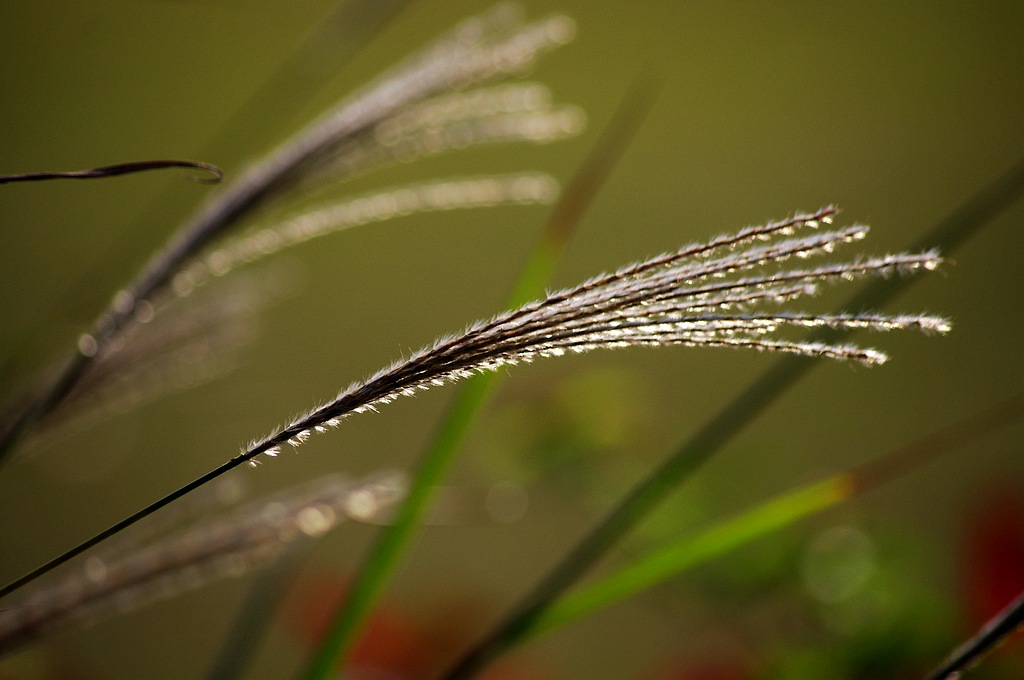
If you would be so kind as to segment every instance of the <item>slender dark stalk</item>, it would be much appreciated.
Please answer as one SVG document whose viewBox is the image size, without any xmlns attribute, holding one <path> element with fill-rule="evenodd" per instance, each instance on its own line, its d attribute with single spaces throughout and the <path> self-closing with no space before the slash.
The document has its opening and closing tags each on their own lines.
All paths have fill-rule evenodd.
<svg viewBox="0 0 1024 680">
<path fill-rule="evenodd" d="M 927 676 L 926 680 L 956 680 L 962 671 L 966 670 L 978 662 L 988 653 L 1024 626 L 1024 591 L 1005 608 L 985 624 L 979 632 L 951 654 L 940 666 Z"/>
<path fill-rule="evenodd" d="M 239 455 L 182 487 L 143 508 L 75 547 L 67 551 L 0 589 L 0 598 L 6 596 L 111 537 L 169 504 L 249 460 L 244 455 Z"/>
<path fill-rule="evenodd" d="M 546 609 L 612 547 L 663 501 L 684 481 L 789 388 L 801 379 L 816 364 L 802 356 L 784 356 L 717 414 L 651 474 L 631 490 L 549 574 L 514 607 L 511 613 L 440 676 L 444 680 L 458 680 L 471 677 L 518 642 Z M 1022 159 L 928 231 L 912 248 L 940 245 L 947 253 L 954 250 L 1007 207 L 1024 194 L 1024 163 Z M 877 308 L 909 285 L 909 278 L 892 281 L 873 281 L 847 302 L 846 309 Z M 821 342 L 834 343 L 850 332 L 842 330 L 829 330 L 816 336 Z"/>
<path fill-rule="evenodd" d="M 39 181 L 57 179 L 92 179 L 110 177 L 168 168 L 187 168 L 199 170 L 209 173 L 210 177 L 192 177 L 193 181 L 205 184 L 215 184 L 223 178 L 223 170 L 212 164 L 198 161 L 178 160 L 152 160 L 128 162 L 103 166 L 77 171 L 56 171 L 40 172 L 6 175 L 0 175 L 0 184 L 19 182 Z"/>
</svg>

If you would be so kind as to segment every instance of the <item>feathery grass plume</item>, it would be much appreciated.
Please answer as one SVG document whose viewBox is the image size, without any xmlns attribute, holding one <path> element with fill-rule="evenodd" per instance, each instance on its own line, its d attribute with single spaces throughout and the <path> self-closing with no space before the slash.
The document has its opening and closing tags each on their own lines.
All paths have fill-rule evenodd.
<svg viewBox="0 0 1024 680">
<path fill-rule="evenodd" d="M 246 170 L 238 178 L 209 200 L 151 260 L 132 283 L 115 294 L 111 303 L 89 331 L 81 335 L 75 351 L 61 372 L 32 391 L 35 395 L 28 407 L 11 416 L 0 418 L 0 461 L 33 424 L 41 419 L 63 401 L 98 354 L 113 340 L 140 310 L 145 310 L 173 279 L 182 266 L 230 228 L 253 213 L 328 170 L 349 149 L 374 135 L 378 125 L 406 108 L 438 94 L 526 71 L 538 55 L 570 41 L 575 27 L 568 17 L 556 15 L 531 23 L 523 23 L 516 6 L 502 5 L 478 17 L 466 20 L 424 50 L 383 74 Z"/>
<path fill-rule="evenodd" d="M 931 315 L 821 314 L 755 311 L 759 305 L 776 304 L 815 292 L 817 283 L 938 267 L 942 259 L 934 252 L 869 257 L 811 268 L 745 273 L 799 258 L 831 252 L 836 246 L 862 239 L 868 228 L 858 226 L 777 240 L 831 221 L 836 209 L 829 207 L 810 214 L 802 214 L 680 249 L 593 279 L 468 328 L 462 335 L 447 338 L 377 373 L 367 381 L 350 386 L 333 401 L 301 417 L 277 433 L 251 445 L 240 457 L 251 460 L 260 454 L 277 455 L 285 443 L 297 447 L 315 431 L 323 431 L 353 413 L 371 410 L 402 396 L 482 372 L 538 358 L 605 348 L 653 345 L 719 346 L 783 352 L 876 364 L 886 361 L 884 353 L 851 345 L 783 339 L 773 334 L 786 327 L 823 327 L 885 331 L 910 328 L 943 333 L 950 328 L 948 320 Z"/>
<path fill-rule="evenodd" d="M 397 473 L 380 473 L 354 482 L 333 474 L 245 505 L 168 534 L 135 536 L 136 531 L 82 561 L 80 566 L 38 583 L 0 610 L 0 657 L 55 631 L 79 622 L 90 622 L 105 614 L 133 609 L 225 577 L 237 576 L 280 557 L 302 540 L 319 537 L 346 519 L 375 522 L 405 494 L 405 477 Z"/>
<path fill-rule="evenodd" d="M 791 355 L 774 362 L 771 367 L 738 394 L 623 497 L 587 535 L 525 596 L 512 609 L 511 613 L 468 650 L 440 677 L 450 680 L 472 676 L 516 644 L 522 633 L 614 546 L 633 530 L 676 489 L 767 407 L 808 373 L 813 363 L 799 361 L 797 356 Z M 1020 160 L 987 184 L 935 224 L 909 248 L 913 251 L 925 249 L 939 243 L 945 251 L 956 250 L 999 216 L 1024 194 L 1024 160 Z M 846 302 L 848 306 L 862 308 L 879 307 L 910 285 L 907 279 L 889 282 L 876 280 L 864 286 Z M 828 332 L 826 337 L 841 339 L 847 332 Z"/>
<path fill-rule="evenodd" d="M 254 338 L 262 309 L 283 294 L 274 288 L 280 277 L 269 276 L 268 282 L 253 274 L 225 284 L 186 305 L 179 299 L 191 296 L 199 287 L 280 251 L 318 237 L 359 226 L 423 212 L 519 205 L 548 205 L 558 197 L 559 183 L 547 173 L 524 172 L 435 180 L 380 191 L 304 212 L 235 238 L 204 255 L 200 255 L 174 277 L 170 295 L 160 295 L 140 308 L 118 336 L 99 350 L 86 371 L 61 403 L 38 423 L 30 436 L 34 446 L 84 428 L 107 416 L 118 414 L 168 393 L 206 383 L 233 370 L 239 349 Z M 19 402 L 29 403 L 23 395 Z"/>
<path fill-rule="evenodd" d="M 841 359 L 871 365 L 887 359 L 880 351 L 843 344 L 785 339 L 771 336 L 783 327 L 891 330 L 910 328 L 943 333 L 951 326 L 945 318 L 921 314 L 890 316 L 875 313 L 818 315 L 747 311 L 765 303 L 780 303 L 815 292 L 817 283 L 938 267 L 942 260 L 934 251 L 869 257 L 814 268 L 770 271 L 741 277 L 741 273 L 799 258 L 830 252 L 838 245 L 863 238 L 868 228 L 859 226 L 770 242 L 774 238 L 791 235 L 799 228 L 811 228 L 830 222 L 836 211 L 830 207 L 689 246 L 591 280 L 472 326 L 460 336 L 447 338 L 346 389 L 336 399 L 300 417 L 276 433 L 252 444 L 230 460 L 0 589 L 0 597 L 13 593 L 51 570 L 245 462 L 256 465 L 260 456 L 276 457 L 286 444 L 297 447 L 315 432 L 325 432 L 352 414 L 370 410 L 403 396 L 483 372 L 542 357 L 602 348 L 673 345 L 734 347 Z"/>
<path fill-rule="evenodd" d="M 222 377 L 238 366 L 242 352 L 257 336 L 260 328 L 259 318 L 266 308 L 275 304 L 292 292 L 289 273 L 284 267 L 271 265 L 224 281 L 186 302 L 165 296 L 136 316 L 113 341 L 105 345 L 64 400 L 32 429 L 26 440 L 26 449 L 38 450 L 113 416 L 117 416 L 169 394 L 198 386 Z M 17 412 L 17 405 L 30 403 L 23 394 L 6 409 Z"/>
<path fill-rule="evenodd" d="M 371 134 L 350 140 L 329 159 L 324 161 L 322 170 L 310 176 L 318 180 L 350 178 L 399 162 L 410 162 L 424 157 L 481 145 L 521 142 L 544 144 L 578 135 L 585 126 L 586 117 L 581 108 L 571 105 L 553 106 L 550 91 L 538 82 L 477 88 L 436 96 L 379 123 Z"/>
<path fill-rule="evenodd" d="M 546 173 L 526 172 L 521 173 L 454 178 L 419 183 L 381 191 L 310 210 L 238 237 L 196 259 L 177 274 L 173 282 L 173 290 L 179 296 L 185 296 L 214 277 L 224 276 L 239 267 L 318 237 L 374 222 L 378 222 L 423 212 L 515 205 L 548 205 L 558 197 L 559 189 L 557 181 Z"/>
</svg>

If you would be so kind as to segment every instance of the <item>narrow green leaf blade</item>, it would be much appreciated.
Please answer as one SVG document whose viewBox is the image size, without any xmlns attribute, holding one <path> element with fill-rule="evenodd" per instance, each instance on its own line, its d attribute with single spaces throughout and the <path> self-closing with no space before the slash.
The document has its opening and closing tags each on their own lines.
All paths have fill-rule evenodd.
<svg viewBox="0 0 1024 680">
<path fill-rule="evenodd" d="M 731 551 L 755 539 L 780 529 L 800 519 L 837 504 L 849 496 L 849 485 L 843 474 L 782 495 L 752 510 L 717 525 L 702 533 L 657 550 L 598 582 L 574 592 L 557 602 L 529 626 L 524 638 L 534 637 L 572 622 L 661 583 L 685 570 Z"/>
</svg>

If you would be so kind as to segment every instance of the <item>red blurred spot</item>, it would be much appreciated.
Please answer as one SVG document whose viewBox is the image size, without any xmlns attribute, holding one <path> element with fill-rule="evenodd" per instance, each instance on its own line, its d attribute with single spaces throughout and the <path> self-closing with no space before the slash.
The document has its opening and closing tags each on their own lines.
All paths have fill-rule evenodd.
<svg viewBox="0 0 1024 680">
<path fill-rule="evenodd" d="M 386 671 L 402 678 L 420 678 L 426 675 L 430 667 L 429 646 L 424 636 L 394 609 L 383 604 L 372 615 L 350 658 L 352 668 L 376 669 Z M 347 589 L 347 580 L 337 575 L 324 575 L 303 581 L 289 609 L 289 628 L 304 645 L 311 649 L 316 646 L 327 632 L 336 611 Z"/>
<path fill-rule="evenodd" d="M 1014 491 L 1009 489 L 989 495 L 969 517 L 964 544 L 964 586 L 966 601 L 972 625 L 976 628 L 997 614 L 1024 590 L 1024 490 L 1024 483 Z"/>
<path fill-rule="evenodd" d="M 485 670 L 479 676 L 480 680 L 553 680 L 553 676 L 541 672 L 534 668 L 515 662 L 499 662 L 494 666 Z"/>
<path fill-rule="evenodd" d="M 480 631 L 481 620 L 480 607 L 471 600 L 464 598 L 441 605 L 428 615 L 418 617 L 423 624 L 418 627 L 394 607 L 383 605 L 374 613 L 350 658 L 349 666 L 351 670 L 373 671 L 390 680 L 424 680 L 435 677 L 474 640 Z M 326 633 L 337 608 L 348 588 L 348 580 L 336 574 L 326 573 L 304 579 L 297 587 L 286 609 L 289 630 L 306 648 L 313 649 Z M 554 677 L 513 658 L 500 661 L 480 674 L 480 680 L 550 680 Z"/>
<path fill-rule="evenodd" d="M 746 680 L 750 677 L 744 667 L 736 663 L 720 662 L 699 662 L 690 664 L 682 664 L 670 667 L 652 674 L 643 676 L 644 680 Z"/>
</svg>

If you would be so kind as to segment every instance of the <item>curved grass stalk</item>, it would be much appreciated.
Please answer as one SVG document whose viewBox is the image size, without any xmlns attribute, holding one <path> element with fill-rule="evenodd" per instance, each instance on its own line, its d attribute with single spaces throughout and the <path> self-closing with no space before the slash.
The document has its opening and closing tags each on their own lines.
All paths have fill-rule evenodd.
<svg viewBox="0 0 1024 680">
<path fill-rule="evenodd" d="M 56 179 L 89 179 L 104 178 L 168 168 L 187 168 L 207 173 L 207 176 L 196 176 L 189 179 L 204 184 L 217 184 L 223 177 L 223 170 L 212 164 L 198 161 L 180 160 L 148 160 L 122 163 L 75 171 L 51 171 L 4 175 L 0 175 L 0 184 L 19 182 L 41 181 Z"/>
</svg>

